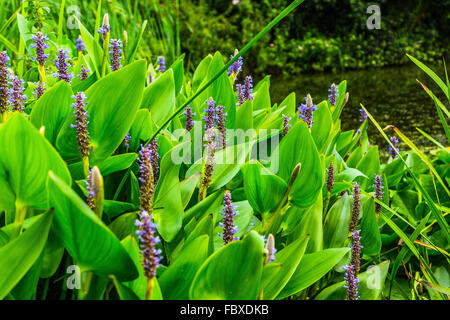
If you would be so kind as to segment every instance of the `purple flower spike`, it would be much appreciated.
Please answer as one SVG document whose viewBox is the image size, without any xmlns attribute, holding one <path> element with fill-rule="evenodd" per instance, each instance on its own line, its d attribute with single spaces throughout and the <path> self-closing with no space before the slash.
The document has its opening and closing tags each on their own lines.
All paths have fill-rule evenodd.
<svg viewBox="0 0 450 320">
<path fill-rule="evenodd" d="M 164 73 L 166 69 L 165 61 L 165 57 L 163 56 L 159 56 L 158 59 L 158 65 L 159 65 L 157 69 L 159 71 L 162 73 Z"/>
<path fill-rule="evenodd" d="M 9 58 L 6 51 L 0 51 L 0 114 L 5 113 L 8 109 L 9 92 L 8 87 L 8 82 L 9 74 L 8 70 L 9 62 Z"/>
<path fill-rule="evenodd" d="M 103 35 L 103 37 L 109 32 L 110 32 L 109 15 L 106 13 L 103 18 L 102 26 L 98 29 L 98 33 Z"/>
<path fill-rule="evenodd" d="M 205 130 L 211 129 L 211 128 L 215 127 L 217 118 L 216 111 L 217 110 L 215 106 L 216 102 L 210 97 L 208 101 L 206 101 L 207 106 L 209 107 L 203 111 L 207 114 L 203 117 L 203 118 L 205 122 Z"/>
<path fill-rule="evenodd" d="M 253 100 L 254 95 L 252 94 L 253 90 L 252 78 L 251 76 L 247 76 L 244 81 L 244 85 L 238 84 L 236 84 L 236 88 L 238 92 L 237 94 L 238 98 L 238 101 L 237 106 L 238 106 L 242 105 L 245 101 L 249 100 Z"/>
<path fill-rule="evenodd" d="M 398 156 L 398 151 L 399 153 L 398 146 L 397 147 L 399 140 L 395 137 L 390 137 L 390 141 L 394 146 L 393 148 L 390 144 L 389 149 L 390 156 L 394 159 L 396 159 Z"/>
<path fill-rule="evenodd" d="M 89 173 L 88 177 L 86 182 L 85 180 L 86 187 L 88 192 L 87 197 L 87 203 L 89 207 L 93 210 L 95 210 L 95 199 L 97 195 L 98 191 L 95 186 L 94 179 L 93 169 L 91 169 L 90 168 Z"/>
<path fill-rule="evenodd" d="M 361 203 L 360 202 L 360 187 L 358 183 L 354 183 L 353 194 L 353 202 L 351 219 L 349 227 L 349 231 L 351 232 L 355 231 L 358 224 L 358 219 L 359 221 Z"/>
<path fill-rule="evenodd" d="M 195 113 L 192 112 L 192 106 L 187 106 L 184 113 L 182 114 L 186 116 L 186 131 L 189 132 L 193 127 L 193 116 L 195 116 Z"/>
<path fill-rule="evenodd" d="M 382 183 L 382 179 L 380 175 L 375 175 L 374 181 L 375 179 L 375 183 L 373 186 L 375 189 L 375 198 L 381 202 L 383 198 L 383 193 L 384 195 L 383 189 L 384 187 Z M 381 212 L 382 208 L 381 204 L 375 203 L 375 210 L 376 214 L 379 214 Z"/>
<path fill-rule="evenodd" d="M 204 160 L 202 171 L 201 182 L 199 190 L 199 200 L 203 200 L 206 195 L 208 189 L 210 185 L 214 167 L 215 146 L 216 147 L 214 140 L 213 128 L 209 128 L 211 129 L 206 130 L 205 137 L 205 150 L 203 158 Z"/>
<path fill-rule="evenodd" d="M 227 131 L 225 126 L 226 124 L 226 119 L 227 113 L 224 113 L 224 107 L 220 105 L 217 108 L 217 126 L 219 133 L 219 149 L 225 149 L 226 147 L 226 131 Z"/>
<path fill-rule="evenodd" d="M 120 60 L 121 58 L 122 48 L 122 44 L 120 38 L 119 40 L 115 39 L 111 39 L 110 42 L 110 49 L 109 53 L 111 56 L 111 71 L 115 71 L 121 68 Z"/>
<path fill-rule="evenodd" d="M 23 112 L 24 108 L 23 103 L 23 101 L 27 99 L 27 95 L 23 95 L 24 88 L 23 85 L 24 81 L 17 76 L 12 76 L 10 77 L 11 83 L 9 84 L 13 87 L 9 90 L 9 102 L 12 107 L 12 110 L 15 111 Z"/>
<path fill-rule="evenodd" d="M 332 106 L 336 106 L 337 102 L 337 98 L 339 97 L 339 93 L 338 95 L 339 90 L 337 85 L 333 83 L 330 88 L 329 91 L 330 95 L 328 96 L 330 101 L 330 103 Z"/>
<path fill-rule="evenodd" d="M 89 156 L 91 148 L 89 142 L 88 124 L 87 115 L 87 111 L 84 109 L 88 102 L 85 102 L 86 98 L 84 92 L 78 92 L 77 95 L 71 97 L 77 101 L 72 104 L 76 121 L 76 125 L 72 124 L 71 127 L 76 129 L 78 146 L 80 154 L 84 158 Z"/>
<path fill-rule="evenodd" d="M 363 248 L 360 243 L 361 238 L 360 235 L 360 230 L 355 230 L 352 234 L 352 239 L 353 239 L 351 247 L 351 259 L 350 264 L 352 265 L 353 269 L 354 276 L 356 279 L 358 275 L 360 270 L 360 266 L 361 250 Z"/>
<path fill-rule="evenodd" d="M 283 124 L 283 130 L 282 137 L 285 137 L 288 133 L 291 126 L 289 123 L 291 121 L 291 117 L 288 115 L 284 115 L 284 114 L 282 115 L 284 119 Z"/>
<path fill-rule="evenodd" d="M 139 228 L 136 232 L 140 242 L 141 253 L 142 257 L 142 263 L 144 271 L 145 276 L 149 279 L 155 277 L 157 268 L 160 267 L 160 262 L 162 258 L 160 249 L 156 249 L 156 245 L 160 242 L 160 238 L 156 234 L 156 225 L 151 221 L 153 216 L 146 211 L 142 211 L 140 215 L 140 219 L 136 219 L 135 226 Z"/>
<path fill-rule="evenodd" d="M 349 266 L 344 266 L 344 270 L 346 270 L 344 280 L 345 278 L 346 285 L 343 287 L 347 289 L 347 299 L 350 300 L 358 300 L 359 298 L 358 293 L 359 279 L 355 278 L 354 275 L 354 269 L 352 265 L 347 265 Z"/>
<path fill-rule="evenodd" d="M 37 101 L 44 93 L 46 89 L 45 84 L 46 83 L 42 83 L 38 82 L 40 83 L 35 83 L 37 86 L 34 90 L 33 94 L 36 98 Z"/>
<path fill-rule="evenodd" d="M 80 77 L 81 81 L 83 81 L 87 79 L 88 77 L 88 72 L 90 72 L 90 70 L 87 70 L 83 64 L 81 67 L 80 74 L 78 76 Z"/>
<path fill-rule="evenodd" d="M 141 149 L 139 153 L 140 157 L 138 158 L 138 162 L 140 166 L 139 172 L 140 192 L 140 210 L 145 211 L 151 213 L 153 210 L 153 200 L 155 187 L 153 171 L 152 166 L 152 150 L 150 146 L 145 146 L 145 147 L 141 145 Z"/>
<path fill-rule="evenodd" d="M 223 235 L 218 234 L 223 238 L 224 243 L 227 244 L 235 240 L 239 240 L 239 238 L 234 236 L 234 235 L 238 230 L 237 226 L 234 225 L 234 217 L 239 214 L 236 210 L 236 206 L 232 204 L 231 199 L 231 193 L 227 190 L 224 195 L 224 211 L 219 213 L 224 216 L 223 222 L 218 225 L 223 228 Z"/>
<path fill-rule="evenodd" d="M 124 142 L 126 150 L 130 149 L 129 148 L 129 141 L 131 140 L 131 136 L 130 133 L 127 133 L 124 139 Z"/>
<path fill-rule="evenodd" d="M 233 75 L 236 77 L 239 72 L 242 72 L 243 59 L 241 55 L 228 69 L 228 75 Z M 238 54 L 238 50 L 235 50 L 235 54 L 233 55 L 231 55 L 230 59 L 232 59 Z"/>
<path fill-rule="evenodd" d="M 334 186 L 335 179 L 334 170 L 334 166 L 332 161 L 331 161 L 329 166 L 327 170 L 327 180 L 326 182 L 328 194 L 329 192 L 330 194 Z"/>
<path fill-rule="evenodd" d="M 62 49 L 61 49 L 59 50 L 58 51 L 58 58 L 59 59 L 55 60 L 55 64 L 58 70 L 57 74 L 52 75 L 55 76 L 53 77 L 60 79 L 58 80 L 63 80 L 70 84 L 71 83 L 71 79 L 75 77 L 74 76 L 73 73 L 68 73 L 68 65 L 67 63 L 69 59 L 68 55 L 68 51 L 66 51 Z"/>
<path fill-rule="evenodd" d="M 305 98 L 306 103 L 305 104 L 301 104 L 298 108 L 299 113 L 299 117 L 304 120 L 307 124 L 310 129 L 313 123 L 313 112 L 317 110 L 317 106 L 313 104 L 313 100 L 310 94 L 308 94 Z"/>
<path fill-rule="evenodd" d="M 150 144 L 151 152 L 151 163 L 153 172 L 154 180 L 154 184 L 156 185 L 158 181 L 159 177 L 159 165 L 158 161 L 160 158 L 160 157 L 158 153 L 158 149 L 157 138 L 154 138 Z"/>
<path fill-rule="evenodd" d="M 50 39 L 47 36 L 41 32 L 37 31 L 36 35 L 32 35 L 31 38 L 34 42 L 30 47 L 36 49 L 36 57 L 32 59 L 34 59 L 38 61 L 40 65 L 44 65 L 49 56 L 48 54 L 45 54 L 45 49 L 49 48 L 49 46 L 44 42 Z"/>
<path fill-rule="evenodd" d="M 76 43 L 75 47 L 77 51 L 81 52 L 85 50 L 85 46 L 83 41 L 81 35 L 76 39 Z"/>
<path fill-rule="evenodd" d="M 359 110 L 361 115 L 361 119 L 358 121 L 363 122 L 368 118 L 368 116 L 366 112 L 363 108 L 360 108 Z"/>
</svg>

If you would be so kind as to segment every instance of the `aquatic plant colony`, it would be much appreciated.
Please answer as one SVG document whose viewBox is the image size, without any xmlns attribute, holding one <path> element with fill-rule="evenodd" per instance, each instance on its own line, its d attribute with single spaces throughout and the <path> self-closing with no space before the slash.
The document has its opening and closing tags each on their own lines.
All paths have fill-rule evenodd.
<svg viewBox="0 0 450 320">
<path fill-rule="evenodd" d="M 343 132 L 340 117 L 349 98 L 346 81 L 330 85 L 328 101 L 317 102 L 305 91 L 305 98 L 291 94 L 283 101 L 274 104 L 269 95 L 270 76 L 254 83 L 241 52 L 208 54 L 191 74 L 185 73 L 183 55 L 169 65 L 162 55 L 135 59 L 140 37 L 130 40 L 126 33 L 113 35 L 107 13 L 96 30 L 88 30 L 79 22 L 80 37 L 70 40 L 31 22 L 33 17 L 17 13 L 10 19 L 19 25 L 22 50 L 32 60 L 20 59 L 8 46 L 0 54 L 0 299 L 168 299 L 281 299 L 352 300 L 405 299 L 449 299 L 449 266 L 450 158 L 449 149 L 421 130 L 437 147 L 426 155 L 396 127 L 381 128 L 369 111 L 377 106 L 361 107 L 360 128 Z M 449 140 L 449 110 L 423 83 L 436 107 L 436 120 L 441 122 Z M 450 85 L 417 60 L 410 58 L 436 82 L 450 102 Z M 375 127 L 387 142 L 382 146 L 371 145 L 367 132 L 368 125 Z M 380 153 L 389 153 L 388 161 L 380 162 Z"/>
</svg>

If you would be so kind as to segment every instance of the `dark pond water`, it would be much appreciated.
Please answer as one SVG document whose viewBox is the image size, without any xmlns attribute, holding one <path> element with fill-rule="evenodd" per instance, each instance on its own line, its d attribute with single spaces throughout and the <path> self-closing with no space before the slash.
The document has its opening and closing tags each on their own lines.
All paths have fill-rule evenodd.
<svg viewBox="0 0 450 320">
<path fill-rule="evenodd" d="M 418 79 L 432 90 L 444 104 L 449 105 L 442 92 L 426 74 L 414 65 L 406 66 L 341 72 L 330 74 L 321 74 L 301 75 L 294 78 L 276 77 L 271 78 L 271 91 L 272 103 L 280 103 L 290 92 L 296 92 L 297 104 L 303 103 L 305 95 L 310 92 L 316 104 L 327 98 L 330 83 L 338 83 L 343 80 L 347 80 L 347 90 L 351 95 L 342 115 L 342 126 L 344 130 L 357 129 L 360 125 L 360 102 L 364 105 L 380 124 L 383 128 L 389 124 L 394 125 L 407 135 L 415 144 L 428 151 L 434 144 L 424 137 L 416 128 L 420 128 L 442 144 L 447 145 L 445 134 L 441 124 L 433 101 L 416 81 Z M 385 153 L 388 149 L 388 144 L 379 133 L 373 124 L 369 124 L 369 137 L 372 143 L 380 146 L 380 152 Z M 432 68 L 443 79 L 443 66 L 433 66 Z M 388 136 L 394 133 L 389 130 Z"/>
</svg>

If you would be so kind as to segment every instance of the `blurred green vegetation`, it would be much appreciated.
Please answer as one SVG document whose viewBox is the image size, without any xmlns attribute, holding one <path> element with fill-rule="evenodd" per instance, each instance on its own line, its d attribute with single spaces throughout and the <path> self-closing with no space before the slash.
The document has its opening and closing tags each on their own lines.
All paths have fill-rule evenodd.
<svg viewBox="0 0 450 320">
<path fill-rule="evenodd" d="M 306 0 L 297 10 L 261 40 L 245 57 L 246 65 L 253 73 L 290 74 L 313 71 L 327 71 L 339 69 L 356 69 L 374 66 L 396 65 L 408 62 L 406 52 L 425 62 L 440 60 L 449 53 L 450 15 L 450 0 L 433 1 L 425 0 L 380 0 L 373 2 L 358 0 Z M 157 55 L 165 55 L 170 64 L 182 52 L 186 53 L 187 66 L 197 65 L 206 54 L 219 50 L 226 55 L 231 55 L 237 49 L 247 42 L 285 7 L 291 0 L 102 0 L 101 12 L 110 14 L 113 37 L 121 37 L 124 25 L 131 41 L 137 37 L 144 21 L 149 21 L 137 56 L 155 60 Z M 22 14 L 35 15 L 35 7 L 43 7 L 35 28 L 40 23 L 49 30 L 56 32 L 57 27 L 52 20 L 58 21 L 62 0 L 24 0 L 27 9 L 20 10 Z M 71 14 L 68 8 L 74 5 L 80 7 L 80 18 L 89 29 L 94 31 L 98 0 L 65 0 L 65 20 Z M 373 4 L 379 5 L 381 12 L 381 30 L 369 30 L 365 25 L 370 15 L 367 11 L 368 6 Z M 5 26 L 9 18 L 21 5 L 21 0 L 3 0 L 4 4 L 0 10 L 0 25 Z M 14 22 L 7 28 L 2 29 L 2 35 L 18 47 L 14 42 L 18 37 L 11 36 L 18 28 Z M 79 33 L 76 29 L 68 30 L 64 20 L 64 33 L 75 39 Z M 0 50 L 5 46 L 0 41 Z"/>
</svg>

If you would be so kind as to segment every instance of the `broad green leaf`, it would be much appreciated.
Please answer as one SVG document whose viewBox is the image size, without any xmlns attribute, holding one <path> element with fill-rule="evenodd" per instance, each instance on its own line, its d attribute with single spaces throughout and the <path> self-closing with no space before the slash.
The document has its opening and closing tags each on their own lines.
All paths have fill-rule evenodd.
<svg viewBox="0 0 450 320">
<path fill-rule="evenodd" d="M 51 170 L 58 174 L 65 183 L 70 184 L 71 180 L 69 172 L 65 164 L 56 151 L 46 139 L 42 137 L 37 129 L 19 113 L 14 113 L 0 128 L 0 149 L 2 153 L 0 160 L 0 208 L 7 210 L 14 210 L 15 207 L 20 207 L 25 206 L 38 209 L 46 209 L 49 207 L 48 202 L 48 195 L 45 187 L 47 178 L 48 171 Z"/>
<path fill-rule="evenodd" d="M 105 276 L 114 275 L 121 281 L 135 279 L 138 274 L 133 262 L 114 234 L 103 223 L 77 194 L 52 172 L 49 172 L 48 187 L 48 191 L 52 196 L 51 203 L 55 210 L 55 231 L 74 260 L 80 267 L 84 271 L 91 271 Z"/>
<path fill-rule="evenodd" d="M 71 97 L 73 94 L 69 85 L 64 81 L 60 81 L 54 86 L 46 91 L 35 104 L 30 115 L 31 123 L 39 130 L 43 125 L 45 128 L 45 137 L 49 140 L 52 145 L 55 145 L 57 136 L 67 118 L 73 115 L 71 105 L 74 101 Z"/>
<path fill-rule="evenodd" d="M 329 211 L 326 220 L 324 228 L 324 248 L 340 248 L 345 247 L 348 240 L 349 230 L 349 225 L 351 217 L 351 197 L 346 193 L 338 200 L 334 204 Z"/>
<path fill-rule="evenodd" d="M 100 45 L 94 38 L 91 34 L 84 26 L 76 17 L 79 27 L 80 33 L 91 61 L 95 71 L 98 76 L 100 76 L 100 72 L 102 67 L 103 51 L 102 47 Z"/>
<path fill-rule="evenodd" d="M 262 109 L 266 110 L 270 109 L 271 105 L 271 102 L 269 88 L 269 82 L 265 81 L 256 92 L 254 96 L 253 103 L 253 108 L 254 110 L 258 110 Z"/>
<path fill-rule="evenodd" d="M 190 288 L 189 295 L 190 299 L 237 300 L 254 300 L 257 298 L 259 285 L 263 268 L 264 252 L 264 243 L 260 235 L 252 231 L 242 240 L 234 241 L 221 248 L 209 257 L 203 264 L 197 273 Z"/>
<path fill-rule="evenodd" d="M 374 200 L 371 198 L 365 200 L 362 205 L 361 209 L 362 213 L 361 226 L 360 224 L 361 232 L 361 243 L 363 247 L 362 254 L 372 256 L 380 253 L 381 247 L 381 238 L 378 226 L 377 218 L 375 212 L 375 207 Z"/>
<path fill-rule="evenodd" d="M 323 101 L 317 105 L 317 109 L 314 113 L 313 120 L 314 122 L 311 127 L 311 133 L 316 145 L 318 150 L 323 152 L 326 148 L 328 139 L 331 134 L 332 124 L 332 116 L 330 110 L 326 101 Z"/>
<path fill-rule="evenodd" d="M 201 235 L 189 243 L 181 252 L 170 266 L 164 272 L 162 276 L 160 277 L 159 282 L 165 299 L 172 300 L 188 300 L 189 296 L 189 289 L 196 273 L 208 256 L 209 239 L 209 235 Z"/>
<path fill-rule="evenodd" d="M 332 248 L 304 255 L 294 273 L 286 285 L 276 298 L 279 299 L 284 299 L 305 289 L 313 284 L 324 276 L 349 252 L 350 248 Z"/>
<path fill-rule="evenodd" d="M 0 273 L 3 275 L 0 278 L 0 299 L 3 299 L 14 287 L 30 269 L 40 256 L 44 248 L 53 217 L 53 213 L 49 212 L 49 213 L 44 214 L 28 229 L 24 233 L 7 244 L 0 248 Z"/>
<path fill-rule="evenodd" d="M 108 157 L 107 159 L 99 164 L 98 165 L 100 171 L 103 176 L 116 172 L 127 169 L 134 163 L 137 157 L 137 153 L 127 153 L 125 154 L 121 154 Z M 84 179 L 83 165 L 81 161 L 68 166 L 71 173 L 73 179 L 79 180 Z"/>
</svg>

